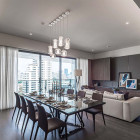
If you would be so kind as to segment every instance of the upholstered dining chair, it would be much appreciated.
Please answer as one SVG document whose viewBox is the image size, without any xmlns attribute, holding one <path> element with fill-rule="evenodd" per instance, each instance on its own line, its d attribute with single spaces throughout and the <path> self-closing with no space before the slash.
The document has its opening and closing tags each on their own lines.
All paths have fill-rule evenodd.
<svg viewBox="0 0 140 140">
<path fill-rule="evenodd" d="M 84 98 L 86 94 L 86 92 L 84 91 L 79 91 L 77 94 L 77 96 L 81 97 L 79 98 Z"/>
<path fill-rule="evenodd" d="M 24 130 L 23 135 L 24 136 L 27 126 L 29 119 L 33 121 L 32 130 L 31 131 L 30 140 L 31 140 L 33 131 L 34 129 L 35 124 L 38 120 L 38 111 L 36 107 L 37 106 L 34 106 L 33 102 L 27 99 L 26 98 L 28 105 L 28 115 L 27 122 L 26 122 Z M 46 112 L 46 117 L 50 117 L 51 119 L 51 114 L 50 114 Z"/>
<path fill-rule="evenodd" d="M 41 128 L 45 133 L 45 138 L 44 140 L 48 139 L 47 138 L 48 133 L 54 131 L 52 130 L 56 130 L 62 127 L 65 127 L 65 131 L 66 139 L 67 140 L 67 127 L 66 123 L 57 118 L 52 118 L 48 119 L 46 116 L 46 113 L 44 107 L 37 104 L 38 110 L 38 124 L 37 129 L 36 131 L 34 140 L 35 140 L 38 132 L 38 129 Z"/>
<path fill-rule="evenodd" d="M 79 98 L 84 98 L 86 94 L 86 92 L 84 91 L 79 91 L 77 94 L 77 96 L 81 97 Z M 76 123 L 76 115 L 78 114 L 75 114 L 75 125 Z M 81 116 L 83 113 L 84 112 L 81 112 Z"/>
<path fill-rule="evenodd" d="M 87 110 L 86 113 L 92 114 L 93 118 L 93 126 L 95 132 L 95 115 L 99 113 L 101 113 L 103 118 L 104 124 L 105 125 L 106 125 L 103 111 L 103 106 L 101 105 L 102 106 L 95 107 Z M 93 93 L 92 98 L 94 100 L 103 101 L 103 95 L 98 93 Z M 88 116 L 87 117 L 88 119 Z"/>
<path fill-rule="evenodd" d="M 24 136 L 26 129 L 29 119 L 33 121 L 33 124 L 31 132 L 30 139 L 31 140 L 33 131 L 34 130 L 34 126 L 38 119 L 37 113 L 37 109 L 35 109 L 35 108 L 32 101 L 26 99 L 28 104 L 28 116 L 25 126 L 23 133 L 23 137 Z"/>
<path fill-rule="evenodd" d="M 25 98 L 22 96 L 20 96 L 22 103 L 22 108 L 21 106 L 22 112 L 21 110 L 20 116 L 18 122 L 19 123 L 22 113 L 24 113 L 24 120 L 23 120 L 21 132 L 22 132 L 26 118 L 28 114 L 27 106 Z"/>
<path fill-rule="evenodd" d="M 72 89 L 68 89 L 67 92 L 67 94 L 74 94 L 74 90 Z"/>
<path fill-rule="evenodd" d="M 17 109 L 18 109 L 17 118 L 16 117 L 16 122 L 17 124 L 18 117 L 21 110 L 21 103 L 20 98 L 18 94 L 19 93 L 14 92 L 16 99 L 16 104 L 14 108 L 14 111 L 12 117 L 12 121 L 16 110 Z"/>
</svg>

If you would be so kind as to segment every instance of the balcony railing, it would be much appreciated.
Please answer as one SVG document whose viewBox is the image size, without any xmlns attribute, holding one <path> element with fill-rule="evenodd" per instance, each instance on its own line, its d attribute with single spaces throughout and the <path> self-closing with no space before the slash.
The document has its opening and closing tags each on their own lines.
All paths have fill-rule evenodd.
<svg viewBox="0 0 140 140">
<path fill-rule="evenodd" d="M 58 82 L 58 86 L 60 89 L 60 87 L 65 89 L 65 93 L 67 90 L 68 89 L 74 89 L 75 91 L 75 79 L 62 79 L 60 84 L 60 80 L 58 79 L 49 79 L 47 80 L 40 80 L 42 81 L 38 80 L 18 80 L 18 92 L 21 93 L 29 93 L 35 91 L 45 93 L 50 92 L 48 91 L 52 89 L 52 84 L 55 80 L 56 83 L 56 81 Z"/>
</svg>

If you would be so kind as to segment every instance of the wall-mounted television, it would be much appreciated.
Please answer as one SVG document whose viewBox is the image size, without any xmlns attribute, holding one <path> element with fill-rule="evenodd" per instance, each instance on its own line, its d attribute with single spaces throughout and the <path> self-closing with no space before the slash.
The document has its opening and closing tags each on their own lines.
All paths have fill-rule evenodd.
<svg viewBox="0 0 140 140">
<path fill-rule="evenodd" d="M 126 84 L 126 88 L 129 89 L 137 89 L 137 79 L 127 79 Z"/>
</svg>

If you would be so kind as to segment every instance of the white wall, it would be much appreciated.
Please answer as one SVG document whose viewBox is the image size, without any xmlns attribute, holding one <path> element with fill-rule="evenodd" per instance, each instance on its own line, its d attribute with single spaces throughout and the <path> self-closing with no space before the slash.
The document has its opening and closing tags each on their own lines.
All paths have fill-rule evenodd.
<svg viewBox="0 0 140 140">
<path fill-rule="evenodd" d="M 17 48 L 24 50 L 36 52 L 45 53 L 47 54 L 47 48 L 48 44 L 46 43 L 33 40 L 20 37 L 15 36 L 2 33 L 0 33 L 0 45 L 7 46 L 9 46 Z M 111 57 L 118 57 L 130 55 L 140 54 L 140 46 L 132 46 L 134 47 L 125 48 L 117 50 L 111 51 L 100 53 L 94 54 L 78 50 L 74 49 L 70 49 L 68 52 L 68 57 L 79 58 L 96 59 Z"/>
<path fill-rule="evenodd" d="M 97 59 L 111 57 L 118 57 L 131 55 L 140 54 L 140 46 L 132 46 L 134 47 L 125 48 L 112 51 L 105 52 L 101 53 L 94 54 L 94 59 Z"/>
<path fill-rule="evenodd" d="M 7 46 L 9 46 L 17 48 L 24 50 L 26 50 L 35 52 L 46 53 L 47 55 L 47 48 L 48 44 L 46 43 L 37 41 L 24 38 L 11 35 L 0 33 L 0 45 Z M 74 49 L 70 49 L 68 52 L 68 57 L 78 58 L 82 58 L 93 59 L 93 55 L 90 53 L 89 53 L 82 51 Z"/>
</svg>

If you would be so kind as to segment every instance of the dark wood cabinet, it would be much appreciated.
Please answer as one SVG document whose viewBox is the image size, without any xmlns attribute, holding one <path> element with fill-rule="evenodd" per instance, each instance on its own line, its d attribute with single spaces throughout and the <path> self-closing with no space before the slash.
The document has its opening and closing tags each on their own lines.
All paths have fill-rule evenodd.
<svg viewBox="0 0 140 140">
<path fill-rule="evenodd" d="M 110 58 L 107 58 L 103 60 L 105 61 L 104 64 L 104 80 L 111 80 L 110 75 L 111 77 L 110 72 L 110 65 L 111 67 L 110 62 Z"/>
<path fill-rule="evenodd" d="M 91 69 L 91 74 L 92 80 L 110 80 L 110 58 L 104 58 L 106 59 L 102 59 L 92 60 Z"/>
</svg>

